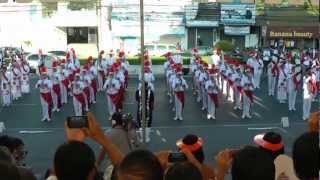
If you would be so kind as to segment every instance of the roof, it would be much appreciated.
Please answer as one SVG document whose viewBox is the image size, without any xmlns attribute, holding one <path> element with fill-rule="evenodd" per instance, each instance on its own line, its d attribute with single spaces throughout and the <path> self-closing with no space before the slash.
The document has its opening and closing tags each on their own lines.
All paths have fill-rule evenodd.
<svg viewBox="0 0 320 180">
<path fill-rule="evenodd" d="M 317 26 L 319 21 L 319 17 L 316 15 L 311 14 L 309 11 L 301 7 L 284 7 L 280 8 L 278 7 L 276 8 L 274 7 L 264 8 L 264 14 L 256 17 L 256 22 L 258 25 L 279 26 Z"/>
</svg>

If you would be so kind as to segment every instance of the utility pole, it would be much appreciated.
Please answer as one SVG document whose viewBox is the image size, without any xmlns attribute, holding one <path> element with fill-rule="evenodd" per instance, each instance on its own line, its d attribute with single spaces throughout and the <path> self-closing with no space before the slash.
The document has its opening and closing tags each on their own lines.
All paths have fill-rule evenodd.
<svg viewBox="0 0 320 180">
<path fill-rule="evenodd" d="M 141 71 L 141 97 L 140 102 L 141 110 L 141 117 L 140 117 L 142 124 L 142 130 L 143 138 L 142 136 L 143 142 L 144 143 L 146 143 L 146 128 L 147 124 L 146 119 L 145 113 L 146 115 L 146 97 L 145 88 L 144 73 L 144 1 L 142 0 L 140 0 L 140 49 Z"/>
</svg>

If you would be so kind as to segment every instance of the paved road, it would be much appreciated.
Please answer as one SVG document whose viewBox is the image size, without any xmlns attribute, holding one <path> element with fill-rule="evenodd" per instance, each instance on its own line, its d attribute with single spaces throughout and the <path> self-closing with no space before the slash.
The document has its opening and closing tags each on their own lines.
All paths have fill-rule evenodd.
<svg viewBox="0 0 320 180">
<path fill-rule="evenodd" d="M 301 92 L 298 96 L 297 101 L 297 111 L 294 113 L 289 113 L 286 104 L 280 104 L 273 98 L 266 96 L 266 77 L 263 78 L 262 89 L 255 93 L 256 97 L 256 103 L 253 110 L 254 115 L 252 119 L 240 119 L 241 111 L 234 111 L 231 103 L 225 101 L 223 96 L 221 96 L 221 106 L 217 111 L 217 120 L 206 120 L 206 114 L 201 111 L 190 90 L 186 93 L 186 103 L 184 113 L 184 121 L 181 122 L 173 121 L 173 114 L 171 107 L 165 94 L 164 83 L 164 78 L 160 76 L 156 78 L 156 84 L 154 120 L 154 130 L 152 134 L 152 142 L 147 146 L 154 151 L 165 149 L 175 150 L 175 141 L 188 133 L 193 133 L 203 137 L 205 143 L 204 148 L 206 155 L 206 161 L 211 163 L 213 155 L 224 148 L 229 147 L 240 147 L 246 144 L 252 144 L 252 139 L 255 134 L 271 130 L 281 133 L 286 143 L 286 151 L 290 153 L 292 144 L 295 138 L 306 130 L 307 126 L 305 121 L 301 120 L 302 114 L 302 103 Z M 55 151 L 58 146 L 65 141 L 63 126 L 64 119 L 73 113 L 72 108 L 71 99 L 69 99 L 69 104 L 65 105 L 60 113 L 55 113 L 53 119 L 53 123 L 46 123 L 40 122 L 40 103 L 37 90 L 32 90 L 32 93 L 15 102 L 11 107 L 0 109 L 0 121 L 4 121 L 9 135 L 22 137 L 29 152 L 27 159 L 27 164 L 31 165 L 36 172 L 40 172 L 52 165 L 52 159 Z M 105 127 L 110 127 L 107 117 L 107 107 L 104 93 L 100 93 L 98 97 L 98 103 L 92 106 L 91 110 L 96 116 L 100 124 Z M 125 107 L 125 111 L 136 113 L 136 105 L 134 101 L 134 95 L 137 85 L 137 77 L 132 77 L 129 82 L 129 87 L 126 96 Z M 22 130 L 47 130 L 51 132 L 40 134 L 22 134 L 18 132 Z M 280 121 L 282 117 L 288 117 L 290 121 L 290 128 L 285 129 L 281 128 Z M 93 148 L 97 152 L 100 148 L 89 139 L 88 142 Z M 319 103 L 317 102 L 312 105 L 312 112 L 320 108 Z M 34 78 L 32 84 L 36 83 Z M 187 78 L 189 82 L 191 78 Z"/>
</svg>

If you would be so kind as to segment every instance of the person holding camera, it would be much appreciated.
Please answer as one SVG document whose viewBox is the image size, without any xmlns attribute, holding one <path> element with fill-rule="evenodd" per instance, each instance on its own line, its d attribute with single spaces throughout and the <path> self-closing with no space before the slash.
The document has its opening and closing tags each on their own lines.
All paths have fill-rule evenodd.
<svg viewBox="0 0 320 180">
<path fill-rule="evenodd" d="M 150 142 L 150 134 L 152 122 L 152 116 L 154 105 L 154 92 L 153 92 L 151 84 L 150 84 L 147 82 L 145 82 L 145 103 L 146 111 L 145 109 L 146 115 L 145 113 L 147 123 L 147 127 L 145 132 L 146 134 L 146 142 Z M 141 131 L 140 137 L 143 137 L 142 132 L 142 124 L 141 119 L 142 115 L 141 114 L 142 110 L 141 93 L 141 85 L 139 85 L 139 87 L 136 91 L 135 95 L 136 101 L 138 105 L 137 114 L 137 118 L 138 126 L 140 129 L 140 133 Z"/>
<path fill-rule="evenodd" d="M 111 130 L 107 131 L 105 135 L 111 140 L 111 141 L 121 152 L 124 155 L 128 154 L 133 148 L 133 146 L 136 142 L 135 128 L 131 126 L 132 120 L 132 118 L 130 114 L 123 114 L 119 112 L 115 112 L 112 116 L 111 119 L 112 127 L 111 125 Z M 107 166 L 106 161 L 104 161 L 106 156 L 106 152 L 103 150 L 101 150 L 97 159 L 97 164 L 100 168 L 104 170 Z"/>
</svg>

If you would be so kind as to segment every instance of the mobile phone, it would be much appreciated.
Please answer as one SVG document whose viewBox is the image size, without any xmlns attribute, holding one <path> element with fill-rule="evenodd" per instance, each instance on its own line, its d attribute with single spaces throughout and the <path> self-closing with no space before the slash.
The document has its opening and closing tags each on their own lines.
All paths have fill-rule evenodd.
<svg viewBox="0 0 320 180">
<path fill-rule="evenodd" d="M 71 116 L 67 118 L 67 126 L 70 128 L 87 128 L 88 126 L 88 117 L 86 116 Z"/>
<path fill-rule="evenodd" d="M 188 160 L 187 159 L 187 158 L 185 154 L 180 152 L 173 152 L 175 153 L 170 153 L 168 157 L 168 162 L 172 163 L 176 162 L 180 162 Z"/>
</svg>

